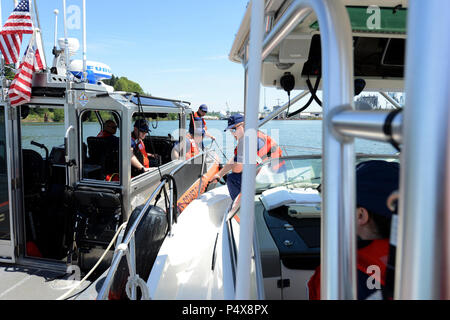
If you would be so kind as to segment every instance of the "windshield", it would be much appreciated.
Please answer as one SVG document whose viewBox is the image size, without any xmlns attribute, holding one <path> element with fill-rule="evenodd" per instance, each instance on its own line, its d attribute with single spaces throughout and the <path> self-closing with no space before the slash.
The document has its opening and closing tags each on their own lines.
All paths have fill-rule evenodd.
<svg viewBox="0 0 450 320">
<path fill-rule="evenodd" d="M 320 155 L 312 155 L 308 156 L 287 157 L 279 159 L 271 159 L 261 164 L 258 168 L 256 179 L 255 190 L 257 194 L 274 187 L 283 186 L 294 189 L 295 188 L 316 188 L 321 184 L 322 166 L 322 159 Z M 358 155 L 357 157 L 356 164 L 363 161 L 374 160 L 374 159 L 390 161 L 398 161 L 398 157 L 391 155 Z"/>
</svg>

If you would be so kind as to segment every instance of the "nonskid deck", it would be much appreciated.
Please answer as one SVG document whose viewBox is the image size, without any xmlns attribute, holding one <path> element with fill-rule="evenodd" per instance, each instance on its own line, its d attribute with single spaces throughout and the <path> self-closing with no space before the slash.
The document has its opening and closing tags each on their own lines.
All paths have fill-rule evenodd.
<svg viewBox="0 0 450 320">
<path fill-rule="evenodd" d="M 0 264 L 0 277 L 3 281 L 0 281 L 0 300 L 54 300 L 63 295 L 80 281 L 73 280 L 65 273 L 30 267 L 26 267 L 13 265 Z M 94 288 L 90 288 L 81 294 L 69 299 L 77 298 L 86 299 L 90 299 L 96 296 L 95 285 Z M 80 284 L 82 285 L 74 291 L 74 295 L 81 291 L 90 285 L 89 281 Z M 92 289 L 94 292 L 91 294 Z"/>
</svg>

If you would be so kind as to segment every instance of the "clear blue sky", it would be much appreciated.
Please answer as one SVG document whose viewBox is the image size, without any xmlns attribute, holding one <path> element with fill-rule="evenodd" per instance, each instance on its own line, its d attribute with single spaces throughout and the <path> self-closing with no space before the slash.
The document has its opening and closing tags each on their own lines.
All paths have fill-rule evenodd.
<svg viewBox="0 0 450 320">
<path fill-rule="evenodd" d="M 156 96 L 186 100 L 191 102 L 194 109 L 204 102 L 214 111 L 226 110 L 228 105 L 231 110 L 243 110 L 244 71 L 242 65 L 231 62 L 228 57 L 233 41 L 245 12 L 248 0 L 142 0 L 130 1 L 108 0 L 86 0 L 87 14 L 87 59 L 107 64 L 116 76 L 124 76 L 139 83 L 144 91 Z M 46 56 L 47 64 L 51 66 L 53 57 L 52 52 L 54 34 L 54 9 L 58 9 L 58 38 L 64 37 L 62 0 L 37 0 Z M 287 101 L 286 92 L 274 89 L 266 89 L 265 96 L 268 107 Z M 13 9 L 14 0 L 1 0 L 3 24 Z M 79 27 L 68 30 L 69 37 L 77 37 L 82 44 L 81 19 Z M 82 0 L 67 0 L 67 7 L 74 5 L 82 8 Z M 264 106 L 264 90 L 261 89 L 261 107 Z M 74 13 L 68 13 L 68 17 L 76 24 Z M 24 36 L 23 46 L 29 42 L 29 36 Z M 81 58 L 82 47 L 75 58 Z"/>
</svg>

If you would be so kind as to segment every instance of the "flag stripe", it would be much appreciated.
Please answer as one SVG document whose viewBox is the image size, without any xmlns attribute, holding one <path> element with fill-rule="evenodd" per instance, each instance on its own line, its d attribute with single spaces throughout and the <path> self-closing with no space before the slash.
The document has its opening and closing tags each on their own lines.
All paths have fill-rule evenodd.
<svg viewBox="0 0 450 320">
<path fill-rule="evenodd" d="M 34 33 L 31 39 L 22 62 L 19 67 L 19 71 L 14 78 L 10 87 L 8 94 L 10 101 L 11 106 L 15 107 L 31 101 L 32 86 L 33 73 L 40 70 L 45 69 L 42 61 L 40 55 L 36 42 L 36 33 Z"/>
<path fill-rule="evenodd" d="M 20 54 L 20 48 L 23 34 L 32 34 L 34 29 L 31 17 L 29 0 L 21 0 L 10 15 L 3 27 L 0 33 L 0 49 L 5 59 L 6 63 L 10 64 L 18 61 Z"/>
<path fill-rule="evenodd" d="M 22 40 L 22 35 L 13 35 L 7 34 L 9 35 L 0 35 L 0 48 L 7 64 L 15 63 L 18 61 L 19 57 L 20 47 Z"/>
</svg>

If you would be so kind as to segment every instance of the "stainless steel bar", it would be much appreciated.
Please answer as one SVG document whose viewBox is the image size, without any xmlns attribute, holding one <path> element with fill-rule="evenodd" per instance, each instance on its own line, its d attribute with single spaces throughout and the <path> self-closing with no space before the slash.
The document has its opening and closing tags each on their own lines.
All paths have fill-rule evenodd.
<svg viewBox="0 0 450 320">
<path fill-rule="evenodd" d="M 111 285 L 112 280 L 114 275 L 117 270 L 117 267 L 123 254 L 128 252 L 131 239 L 133 238 L 136 230 L 144 214 L 147 210 L 151 202 L 165 184 L 164 180 L 158 186 L 146 202 L 138 217 L 137 218 L 129 229 L 124 240 L 119 245 L 114 256 L 114 258 L 107 276 L 101 289 L 98 295 L 99 299 L 105 299 L 108 291 Z M 130 275 L 133 272 L 131 259 L 127 257 L 128 262 L 130 270 Z"/>
<path fill-rule="evenodd" d="M 353 137 L 385 142 L 389 140 L 389 137 L 384 134 L 383 128 L 386 118 L 391 111 L 342 111 L 342 112 L 335 114 L 332 119 L 333 127 L 339 134 L 349 137 Z M 402 141 L 402 123 L 403 117 L 401 113 L 399 113 L 394 118 L 391 126 L 393 135 L 392 136 L 396 142 L 401 143 Z"/>
<path fill-rule="evenodd" d="M 261 259 L 260 252 L 259 243 L 256 229 L 254 229 L 253 246 L 254 249 L 253 252 L 255 267 L 256 282 L 257 290 L 257 296 L 258 300 L 265 300 L 264 281 L 263 276 Z"/>
<path fill-rule="evenodd" d="M 288 102 L 283 105 L 278 109 L 273 111 L 267 116 L 263 119 L 259 121 L 258 126 L 259 127 L 263 126 L 263 125 L 276 117 L 284 111 L 289 107 L 292 106 L 301 99 L 307 95 L 310 92 L 306 90 L 300 93 L 292 99 L 291 99 L 290 103 Z"/>
<path fill-rule="evenodd" d="M 431 0 L 427 1 L 410 0 L 408 11 L 408 38 L 406 50 L 406 75 L 405 90 L 407 107 L 404 111 L 404 138 L 400 176 L 399 216 L 394 299 L 449 299 L 450 287 L 445 285 L 449 280 L 449 270 L 446 261 L 448 257 L 448 244 L 445 240 L 450 231 L 445 217 L 450 214 L 445 209 L 448 187 L 444 185 L 447 165 L 450 161 L 448 157 L 450 106 L 449 102 L 450 66 L 450 38 L 447 33 L 450 28 L 450 20 L 446 13 L 450 11 L 450 1 Z"/>
<path fill-rule="evenodd" d="M 252 52 L 248 68 L 255 59 L 260 64 L 285 37 L 305 18 L 314 10 L 319 22 L 321 34 L 323 90 L 324 101 L 323 142 L 324 157 L 323 162 L 323 191 L 326 195 L 322 202 L 323 214 L 321 232 L 322 236 L 321 275 L 321 298 L 326 299 L 356 299 L 356 233 L 354 212 L 355 208 L 355 162 L 354 143 L 353 139 L 342 140 L 342 136 L 335 135 L 332 129 L 331 116 L 340 106 L 345 105 L 353 106 L 353 57 L 351 29 L 348 14 L 344 6 L 340 1 L 330 0 L 315 1 L 309 0 L 298 0 L 292 2 L 284 15 L 265 38 L 261 56 Z M 246 168 L 244 164 L 243 179 L 243 202 L 249 202 L 244 211 L 249 213 L 254 208 L 247 197 L 253 192 L 244 192 L 245 188 L 255 186 L 249 180 L 250 174 L 246 174 Z M 260 78 L 256 78 L 252 74 L 249 86 L 259 85 Z M 236 291 L 244 286 L 238 277 Z M 242 251 L 240 247 L 238 263 L 238 276 L 240 271 L 239 267 Z M 251 127 L 246 117 L 246 130 Z M 249 231 L 241 226 L 241 234 Z M 236 297 L 245 298 L 249 295 L 236 295 Z M 247 90 L 255 95 L 258 91 Z M 250 45 L 252 45 L 252 36 L 250 36 Z M 252 6 L 252 17 L 255 16 Z M 253 170 L 248 165 L 247 170 Z M 246 115 L 249 113 L 246 106 Z"/>
<path fill-rule="evenodd" d="M 115 254 L 109 270 L 101 288 L 97 296 L 97 300 L 105 300 L 107 297 L 107 295 L 111 286 L 113 277 L 114 276 L 122 257 L 125 252 L 123 249 L 119 249 Z"/>
<path fill-rule="evenodd" d="M 129 245 L 131 238 L 132 237 L 133 237 L 136 230 L 145 213 L 148 209 L 151 204 L 151 202 L 161 189 L 161 188 L 165 186 L 166 182 L 164 181 L 163 180 L 153 192 L 152 194 L 146 202 L 140 213 L 137 218 L 133 223 L 133 224 L 130 228 L 123 242 L 124 244 Z"/>
<path fill-rule="evenodd" d="M 170 194 L 170 198 L 169 207 L 170 205 L 169 212 L 169 221 L 168 232 L 168 236 L 172 236 L 173 215 L 174 214 L 173 209 L 174 198 L 173 189 L 173 182 L 174 181 L 170 180 L 169 185 Z"/>
<path fill-rule="evenodd" d="M 398 104 L 395 100 L 386 93 L 384 92 L 378 92 L 387 100 L 397 109 L 403 108 L 402 107 L 402 106 Z"/>
<path fill-rule="evenodd" d="M 130 240 L 128 247 L 128 250 L 126 251 L 126 255 L 129 271 L 130 277 L 133 278 L 136 276 L 136 261 L 135 256 L 136 258 L 135 251 L 135 236 L 133 235 Z M 136 300 L 136 286 L 133 282 L 131 290 L 131 295 L 130 299 L 132 300 Z"/>
<path fill-rule="evenodd" d="M 356 231 L 355 210 L 356 206 L 355 195 L 355 156 L 353 139 L 343 139 L 332 130 L 331 116 L 342 106 L 350 106 L 353 110 L 353 61 L 352 32 L 347 11 L 342 1 L 328 0 L 308 1 L 316 14 L 320 26 L 322 55 L 323 101 L 323 159 L 322 166 L 323 170 L 321 236 L 321 299 L 356 299 L 357 295 L 356 288 Z"/>
<path fill-rule="evenodd" d="M 250 270 L 251 256 L 253 244 L 254 212 L 255 179 L 256 175 L 256 154 L 258 119 L 260 89 L 261 69 L 261 64 L 262 60 L 261 55 L 264 30 L 264 1 L 260 0 L 252 0 L 251 5 L 251 10 L 249 54 L 251 57 L 248 64 L 248 85 L 246 89 L 245 118 L 245 133 L 243 139 L 244 159 L 242 175 L 241 202 L 241 214 L 238 257 L 237 263 L 236 284 L 235 298 L 238 300 L 243 299 L 249 299 L 250 295 Z"/>
<path fill-rule="evenodd" d="M 294 1 L 283 16 L 266 36 L 263 43 L 262 60 L 264 60 L 272 51 L 298 24 L 312 12 L 312 9 L 306 5 L 308 1 Z"/>
</svg>

